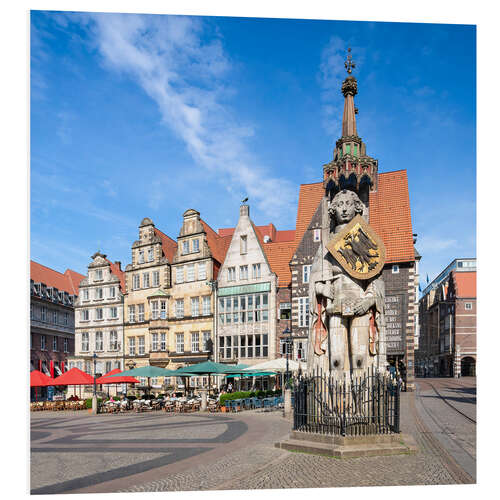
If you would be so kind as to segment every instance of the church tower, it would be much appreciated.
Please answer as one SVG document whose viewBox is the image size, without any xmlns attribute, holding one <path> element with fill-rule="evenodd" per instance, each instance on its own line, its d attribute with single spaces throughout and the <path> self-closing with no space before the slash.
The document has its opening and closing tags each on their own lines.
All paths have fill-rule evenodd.
<svg viewBox="0 0 500 500">
<path fill-rule="evenodd" d="M 357 133 L 356 122 L 356 115 L 358 111 L 354 103 L 354 97 L 357 93 L 357 80 L 352 74 L 352 69 L 356 67 L 349 50 L 345 66 L 348 75 L 341 86 L 341 91 L 344 96 L 344 107 L 342 123 L 342 136 L 337 140 L 333 154 L 333 160 L 323 166 L 324 176 L 324 187 L 328 198 L 332 199 L 339 190 L 348 189 L 356 192 L 368 209 L 369 191 L 377 191 L 378 161 L 366 154 L 366 146 Z"/>
</svg>

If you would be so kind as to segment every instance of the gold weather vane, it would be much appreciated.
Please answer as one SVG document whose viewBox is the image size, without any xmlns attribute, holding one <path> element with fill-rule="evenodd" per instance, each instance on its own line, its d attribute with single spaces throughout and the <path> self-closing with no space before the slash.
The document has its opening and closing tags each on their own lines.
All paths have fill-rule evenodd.
<svg viewBox="0 0 500 500">
<path fill-rule="evenodd" d="M 352 69 L 356 67 L 355 63 L 352 60 L 351 52 L 351 48 L 349 46 L 348 51 L 347 59 L 345 62 L 345 67 L 347 71 L 348 75 L 352 73 Z"/>
</svg>

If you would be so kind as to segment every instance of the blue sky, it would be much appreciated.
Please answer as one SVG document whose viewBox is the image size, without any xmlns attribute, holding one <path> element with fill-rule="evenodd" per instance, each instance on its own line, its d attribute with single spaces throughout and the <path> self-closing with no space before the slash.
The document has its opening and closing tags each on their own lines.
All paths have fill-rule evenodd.
<svg viewBox="0 0 500 500">
<path fill-rule="evenodd" d="M 352 47 L 359 93 L 356 97 L 358 133 L 367 145 L 367 153 L 379 160 L 379 172 L 407 169 L 414 231 L 418 236 L 422 280 L 433 277 L 454 258 L 476 255 L 475 30 L 474 26 L 403 23 L 350 22 L 208 17 L 187 17 L 33 12 L 31 16 L 31 258 L 63 272 L 67 267 L 85 273 L 91 254 L 99 249 L 125 265 L 130 262 L 130 250 L 142 218 L 151 216 L 157 227 L 176 239 L 185 209 L 195 208 L 214 229 L 235 225 L 241 198 L 249 195 L 252 219 L 258 224 L 274 222 L 278 229 L 294 229 L 299 184 L 321 181 L 323 164 L 331 161 L 334 142 L 340 136 L 343 99 L 340 88 L 345 72 L 343 65 L 347 46 Z"/>
</svg>

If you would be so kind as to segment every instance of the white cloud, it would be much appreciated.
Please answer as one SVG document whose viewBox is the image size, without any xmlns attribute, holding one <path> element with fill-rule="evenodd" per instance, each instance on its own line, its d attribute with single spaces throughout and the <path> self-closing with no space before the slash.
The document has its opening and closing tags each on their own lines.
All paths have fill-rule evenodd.
<svg viewBox="0 0 500 500">
<path fill-rule="evenodd" d="M 453 249 L 451 248 L 458 249 L 458 242 L 456 239 L 444 237 L 429 235 L 424 235 L 421 237 L 419 237 L 418 242 L 416 246 L 421 254 L 427 256 L 427 255 L 438 254 L 444 250 Z"/>
<path fill-rule="evenodd" d="M 251 126 L 237 122 L 230 107 L 223 102 L 235 91 L 227 86 L 227 76 L 231 69 L 231 64 L 219 38 L 206 34 L 206 28 L 199 19 L 184 17 L 114 14 L 90 14 L 83 17 L 79 15 L 70 15 L 70 19 L 84 24 L 103 59 L 103 66 L 130 76 L 158 106 L 164 123 L 184 142 L 189 153 L 198 165 L 204 168 L 203 174 L 218 178 L 228 191 L 231 184 L 236 197 L 242 193 L 248 196 L 258 209 L 275 220 L 293 213 L 293 204 L 297 195 L 296 187 L 288 180 L 276 177 L 252 155 L 245 141 L 254 133 Z M 169 192 L 167 183 L 163 186 L 155 186 L 151 206 L 158 208 Z"/>
</svg>

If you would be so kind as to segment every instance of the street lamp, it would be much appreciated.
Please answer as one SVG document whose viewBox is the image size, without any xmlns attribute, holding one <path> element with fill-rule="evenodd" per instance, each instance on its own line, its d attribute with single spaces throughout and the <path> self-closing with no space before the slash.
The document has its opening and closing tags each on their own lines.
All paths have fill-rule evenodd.
<svg viewBox="0 0 500 500">
<path fill-rule="evenodd" d="M 290 336 L 287 338 L 285 338 L 286 354 L 286 378 L 285 389 L 288 384 L 289 380 L 289 353 L 292 341 L 291 332 L 292 334 L 291 329 L 290 330 L 287 326 L 283 333 L 284 336 Z"/>
<path fill-rule="evenodd" d="M 96 362 L 97 356 L 95 352 L 93 354 L 94 372 L 94 390 L 93 394 L 95 397 L 97 393 L 96 386 Z"/>
</svg>

